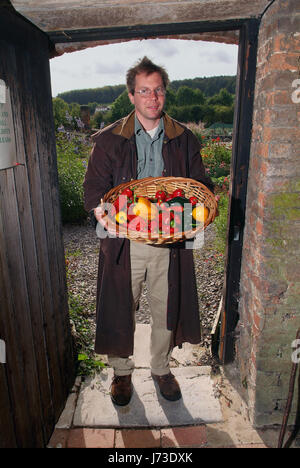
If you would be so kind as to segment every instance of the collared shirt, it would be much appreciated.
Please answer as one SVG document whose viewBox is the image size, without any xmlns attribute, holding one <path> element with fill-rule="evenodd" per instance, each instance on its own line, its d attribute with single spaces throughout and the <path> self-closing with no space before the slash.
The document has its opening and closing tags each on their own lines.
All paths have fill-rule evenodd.
<svg viewBox="0 0 300 468">
<path fill-rule="evenodd" d="M 163 118 L 161 118 L 155 134 L 153 138 L 145 131 L 135 115 L 135 130 L 138 159 L 137 164 L 137 178 L 140 179 L 147 177 L 161 177 L 163 174 L 164 164 L 162 154 L 162 148 L 164 136 L 164 127 Z"/>
</svg>

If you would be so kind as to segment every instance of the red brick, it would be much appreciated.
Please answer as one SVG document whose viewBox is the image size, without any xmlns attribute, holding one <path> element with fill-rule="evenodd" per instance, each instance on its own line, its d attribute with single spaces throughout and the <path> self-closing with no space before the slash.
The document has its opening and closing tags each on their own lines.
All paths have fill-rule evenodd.
<svg viewBox="0 0 300 468">
<path fill-rule="evenodd" d="M 265 126 L 262 130 L 262 141 L 267 142 L 285 143 L 288 141 L 297 141 L 299 138 L 299 131 L 298 126 L 291 126 L 290 128 L 284 127 L 271 127 Z"/>
<path fill-rule="evenodd" d="M 114 448 L 114 429 L 94 429 L 84 428 L 82 429 L 71 429 L 69 432 L 69 437 L 67 443 L 67 448 Z"/>
<path fill-rule="evenodd" d="M 282 70 L 297 71 L 298 67 L 297 66 L 297 61 L 299 54 L 293 53 L 278 53 L 276 54 L 271 56 L 269 60 L 268 65 L 269 69 L 274 71 L 277 72 L 278 70 Z"/>
<path fill-rule="evenodd" d="M 292 144 L 290 143 L 279 143 L 275 142 L 277 143 L 271 143 L 270 146 L 270 154 L 272 158 L 282 158 L 287 159 L 293 152 Z"/>
<path fill-rule="evenodd" d="M 263 143 L 259 143 L 257 146 L 257 148 L 256 153 L 260 155 L 265 158 L 268 158 L 269 154 L 269 144 Z"/>
<path fill-rule="evenodd" d="M 48 448 L 66 448 L 68 438 L 69 434 L 69 430 L 65 429 L 55 429 L 48 444 L 47 445 Z"/>
<path fill-rule="evenodd" d="M 161 429 L 162 439 L 162 448 L 173 447 L 201 447 L 207 444 L 207 439 L 206 426 L 202 425 L 201 426 L 185 427 L 181 427 L 169 429 Z"/>
<path fill-rule="evenodd" d="M 256 225 L 256 230 L 259 235 L 262 235 L 263 233 L 263 223 L 259 220 L 257 220 Z"/>
<path fill-rule="evenodd" d="M 253 329 L 255 332 L 255 334 L 261 330 L 263 321 L 261 316 L 258 315 L 256 311 L 254 311 L 253 316 Z"/>
<path fill-rule="evenodd" d="M 140 429 L 129 429 L 127 430 L 117 430 L 116 433 L 115 448 L 151 448 L 160 447 L 160 430 Z"/>
<path fill-rule="evenodd" d="M 291 103 L 291 92 L 286 90 L 280 90 L 272 92 L 268 96 L 267 94 L 266 105 L 271 106 L 275 106 L 290 105 Z"/>
<path fill-rule="evenodd" d="M 298 124 L 298 122 L 296 110 L 295 105 L 294 107 L 292 103 L 288 106 L 282 106 L 278 108 L 273 108 L 270 112 L 270 121 L 269 121 L 273 127 L 283 127 L 288 128 Z"/>
<path fill-rule="evenodd" d="M 264 162 L 262 164 L 261 162 L 261 166 L 260 168 L 261 172 L 263 175 L 267 175 L 269 165 Z"/>
</svg>

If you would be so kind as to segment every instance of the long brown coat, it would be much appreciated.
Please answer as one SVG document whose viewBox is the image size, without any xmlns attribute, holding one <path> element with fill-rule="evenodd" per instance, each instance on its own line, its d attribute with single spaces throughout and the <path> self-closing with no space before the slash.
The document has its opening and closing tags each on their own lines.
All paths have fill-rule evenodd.
<svg viewBox="0 0 300 468">
<path fill-rule="evenodd" d="M 97 322 L 95 351 L 100 354 L 110 354 L 126 357 L 133 354 L 134 338 L 134 319 L 132 315 L 132 303 L 130 264 L 130 243 L 127 239 L 106 237 L 100 241 L 97 300 Z M 97 206 L 105 193 L 113 187 L 136 178 L 137 155 L 134 130 L 134 112 L 123 119 L 94 134 L 94 146 L 89 161 L 84 183 L 85 209 L 90 212 Z M 157 247 L 170 249 L 169 283 L 167 319 L 167 328 L 173 331 L 173 346 L 180 345 L 184 342 L 199 343 L 201 336 L 196 284 L 193 260 L 193 249 L 184 249 L 184 244 L 178 244 L 173 247 Z M 164 163 L 164 176 L 173 176 L 190 177 L 204 183 L 208 188 L 213 189 L 212 181 L 206 176 L 200 153 L 200 146 L 198 140 L 189 129 L 164 114 L 165 135 L 162 152 Z"/>
</svg>

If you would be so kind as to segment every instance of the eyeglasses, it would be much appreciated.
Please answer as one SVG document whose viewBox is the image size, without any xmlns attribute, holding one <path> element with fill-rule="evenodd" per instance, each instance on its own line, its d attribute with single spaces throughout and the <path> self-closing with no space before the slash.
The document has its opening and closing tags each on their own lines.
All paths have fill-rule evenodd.
<svg viewBox="0 0 300 468">
<path fill-rule="evenodd" d="M 151 91 L 149 88 L 143 88 L 140 90 L 134 92 L 140 94 L 141 97 L 147 97 L 151 96 L 153 92 L 158 96 L 163 96 L 167 93 L 166 92 L 165 88 L 161 87 L 159 87 Z"/>
</svg>

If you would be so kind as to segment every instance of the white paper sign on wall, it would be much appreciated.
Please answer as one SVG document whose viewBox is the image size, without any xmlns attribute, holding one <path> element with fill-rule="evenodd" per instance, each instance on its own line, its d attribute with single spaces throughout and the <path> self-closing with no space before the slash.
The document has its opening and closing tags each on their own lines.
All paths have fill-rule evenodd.
<svg viewBox="0 0 300 468">
<path fill-rule="evenodd" d="M 0 170 L 8 168 L 14 166 L 16 163 L 16 151 L 14 130 L 12 116 L 12 112 L 10 96 L 9 88 L 5 84 L 4 80 L 0 79 Z"/>
<path fill-rule="evenodd" d="M 4 340 L 0 339 L 0 364 L 5 364 L 6 362 L 6 346 Z"/>
</svg>

